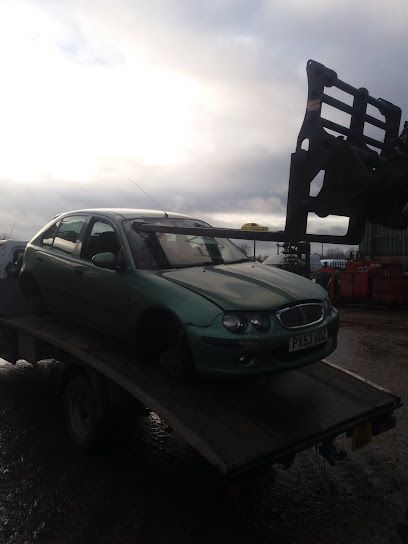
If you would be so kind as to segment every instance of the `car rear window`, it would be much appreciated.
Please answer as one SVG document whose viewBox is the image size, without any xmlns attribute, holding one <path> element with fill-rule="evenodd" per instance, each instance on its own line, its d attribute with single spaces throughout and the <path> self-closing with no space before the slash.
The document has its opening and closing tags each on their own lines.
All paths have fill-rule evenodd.
<svg viewBox="0 0 408 544">
<path fill-rule="evenodd" d="M 68 254 L 73 254 L 75 251 L 76 243 L 83 228 L 86 222 L 86 217 L 80 216 L 69 216 L 62 220 L 54 239 L 53 248 Z"/>
<path fill-rule="evenodd" d="M 47 228 L 42 229 L 38 235 L 33 239 L 31 243 L 37 246 L 53 246 L 54 238 L 56 234 L 60 221 L 56 221 Z"/>
</svg>

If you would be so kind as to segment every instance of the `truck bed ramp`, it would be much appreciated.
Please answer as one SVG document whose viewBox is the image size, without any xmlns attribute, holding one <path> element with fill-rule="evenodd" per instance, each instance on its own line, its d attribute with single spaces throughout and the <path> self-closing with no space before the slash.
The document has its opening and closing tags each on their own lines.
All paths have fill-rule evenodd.
<svg viewBox="0 0 408 544">
<path fill-rule="evenodd" d="M 78 326 L 57 321 L 53 318 L 41 318 L 33 316 L 2 318 L 0 322 L 50 347 L 50 355 L 56 347 L 62 359 L 68 355 L 92 367 L 123 388 L 157 414 L 185 440 L 225 475 L 232 475 L 263 464 L 272 463 L 350 430 L 358 424 L 392 414 L 401 404 L 399 397 L 327 361 L 320 361 L 299 369 L 246 381 L 216 383 L 212 382 L 179 383 L 165 376 L 161 368 L 151 361 L 140 361 L 125 351 L 115 342 Z"/>
</svg>

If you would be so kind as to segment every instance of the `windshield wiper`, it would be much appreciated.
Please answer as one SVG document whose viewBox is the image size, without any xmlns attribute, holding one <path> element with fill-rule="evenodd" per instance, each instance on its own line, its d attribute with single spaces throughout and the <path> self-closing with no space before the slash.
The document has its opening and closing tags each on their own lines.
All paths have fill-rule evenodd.
<svg viewBox="0 0 408 544">
<path fill-rule="evenodd" d="M 194 267 L 211 266 L 213 266 L 220 263 L 208 262 L 204 262 L 202 263 L 184 264 L 180 265 L 174 264 L 169 268 L 165 269 L 160 269 L 163 270 L 171 270 L 186 269 Z"/>
<path fill-rule="evenodd" d="M 208 261 L 197 263 L 184 264 L 182 265 L 173 264 L 169 270 L 176 269 L 186 269 L 196 267 L 200 267 L 213 266 L 224 265 L 235 264 L 243 262 L 247 262 L 251 260 L 252 259 L 245 258 L 238 260 L 229 262 L 219 261 L 221 262 Z"/>
<path fill-rule="evenodd" d="M 244 262 L 248 262 L 252 260 L 253 259 L 246 258 L 243 258 L 239 259 L 225 264 L 235 264 Z"/>
<path fill-rule="evenodd" d="M 218 263 L 213 261 L 209 261 L 207 262 L 198 263 L 194 264 L 188 266 L 191 267 L 189 266 L 193 267 L 210 266 L 214 266 L 216 265 L 223 264 L 222 262 L 218 262 Z"/>
</svg>

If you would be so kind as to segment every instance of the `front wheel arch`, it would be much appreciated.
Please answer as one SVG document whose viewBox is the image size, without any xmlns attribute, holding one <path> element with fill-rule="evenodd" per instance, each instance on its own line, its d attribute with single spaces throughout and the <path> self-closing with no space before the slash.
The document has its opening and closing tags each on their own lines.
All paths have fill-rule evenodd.
<svg viewBox="0 0 408 544">
<path fill-rule="evenodd" d="M 166 347 L 177 345 L 180 335 L 185 336 L 185 328 L 181 319 L 175 312 L 163 306 L 158 306 L 147 309 L 140 318 L 138 328 L 138 336 L 145 351 L 159 352 Z"/>
<path fill-rule="evenodd" d="M 162 307 L 151 308 L 142 315 L 140 331 L 144 344 L 144 351 L 158 356 L 161 365 L 168 374 L 175 378 L 190 379 L 194 373 L 194 359 L 188 341 L 184 325 L 179 317 L 169 309 Z"/>
</svg>

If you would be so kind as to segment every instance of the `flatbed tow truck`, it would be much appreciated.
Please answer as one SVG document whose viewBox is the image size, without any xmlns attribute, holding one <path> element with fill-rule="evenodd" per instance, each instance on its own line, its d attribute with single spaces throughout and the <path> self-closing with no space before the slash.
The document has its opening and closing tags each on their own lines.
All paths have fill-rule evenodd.
<svg viewBox="0 0 408 544">
<path fill-rule="evenodd" d="M 40 360 L 57 360 L 65 363 L 60 386 L 65 398 L 67 425 L 74 440 L 81 444 L 83 429 L 87 435 L 98 429 L 108 417 L 112 406 L 110 401 L 116 396 L 112 389 L 116 385 L 158 416 L 225 476 L 232 477 L 276 462 L 288 467 L 298 452 L 317 445 L 320 453 L 332 464 L 343 455 L 334 446 L 334 438 L 345 433 L 351 435 L 354 448 L 365 446 L 372 437 L 395 426 L 394 412 L 401 404 L 400 397 L 328 361 L 320 361 L 296 370 L 242 382 L 202 382 L 182 383 L 167 377 L 159 366 L 148 360 L 138 360 L 112 340 L 78 326 L 56 321 L 53 317 L 25 316 L 0 318 L 1 345 L 0 356 L 13 363 L 23 359 L 34 364 Z M 92 395 L 79 399 L 79 391 L 68 386 L 84 374 L 92 385 Z"/>
<path fill-rule="evenodd" d="M 394 411 L 401 406 L 401 399 L 396 395 L 326 360 L 319 361 L 299 369 L 246 381 L 180 383 L 165 376 L 157 364 L 129 351 L 114 341 L 77 325 L 64 323 L 52 317 L 26 314 L 0 317 L 0 356 L 14 364 L 21 359 L 34 363 L 45 359 L 63 362 L 58 392 L 64 397 L 66 422 L 70 435 L 80 446 L 93 447 L 121 391 L 158 416 L 225 476 L 231 478 L 252 474 L 275 463 L 289 467 L 297 453 L 313 446 L 332 464 L 344 457 L 333 442 L 340 434 L 351 436 L 353 449 L 366 445 L 374 436 L 395 427 Z M 334 72 L 313 61 L 308 61 L 309 94 L 305 117 L 291 165 L 286 229 L 281 232 L 246 232 L 234 229 L 190 228 L 143 226 L 143 230 L 148 230 L 296 243 L 310 242 L 355 243 L 362 237 L 366 219 L 389 225 L 402 228 L 408 224 L 402 208 L 408 200 L 407 184 L 401 183 L 407 169 L 406 136 L 405 131 L 397 140 L 401 110 L 388 102 L 372 99 L 365 89 L 356 89 L 338 79 Z M 307 233 L 307 218 L 310 211 L 323 216 L 333 213 L 350 217 L 349 230 L 345 236 L 313 235 Z M 350 115 L 351 123 L 348 129 L 320 117 L 323 102 Z M 354 97 L 353 107 L 325 94 L 326 87 L 336 87 Z M 364 135 L 364 123 L 370 123 L 386 132 L 382 143 Z M 310 197 L 310 184 L 322 169 L 326 173 L 319 195 Z M 365 112 L 368 105 L 378 108 L 385 121 L 377 120 Z M 392 188 L 385 199 L 381 199 L 382 181 Z M 304 149 L 304 141 L 308 139 L 308 149 Z M 334 137 L 333 130 L 341 134 Z"/>
</svg>

